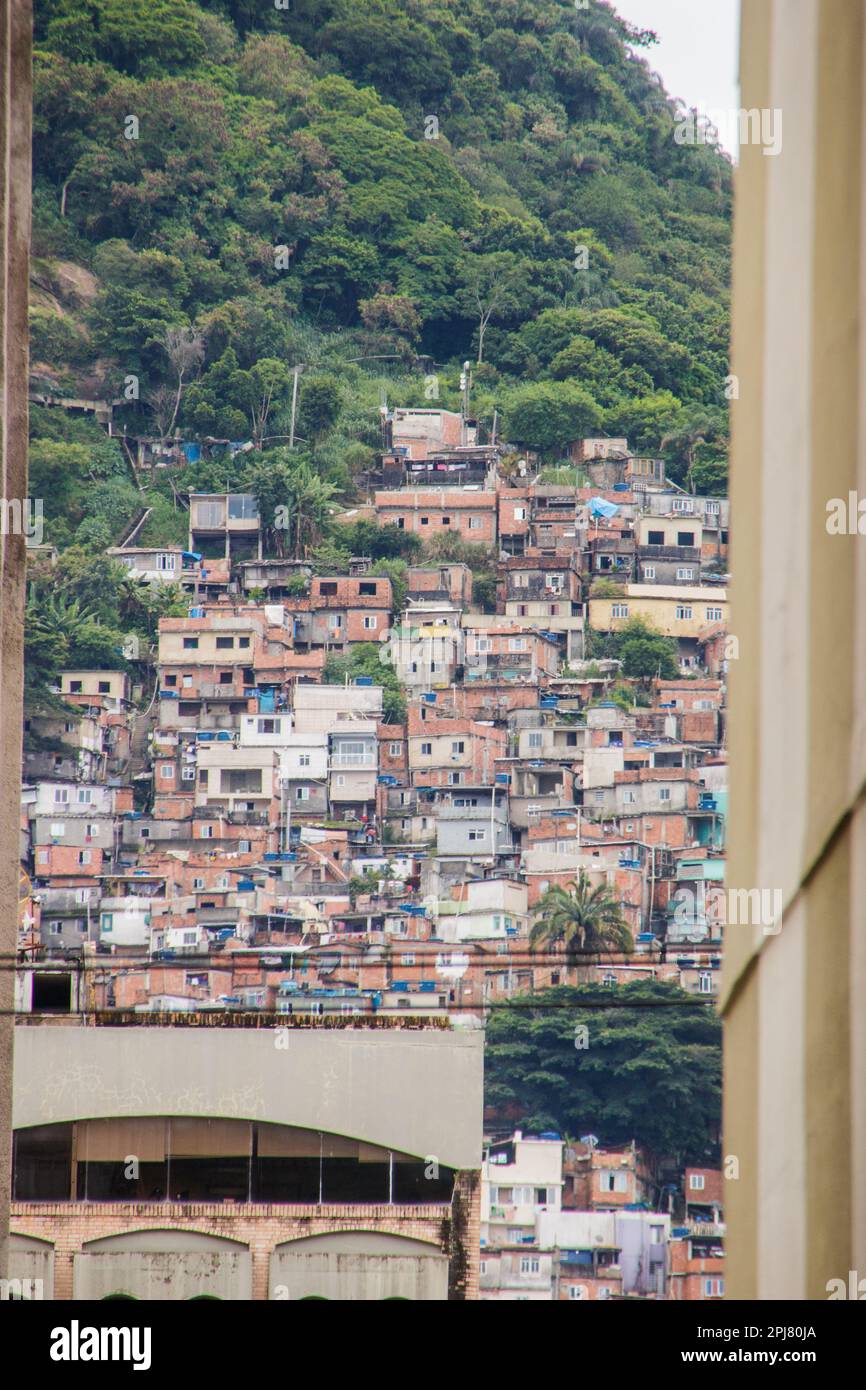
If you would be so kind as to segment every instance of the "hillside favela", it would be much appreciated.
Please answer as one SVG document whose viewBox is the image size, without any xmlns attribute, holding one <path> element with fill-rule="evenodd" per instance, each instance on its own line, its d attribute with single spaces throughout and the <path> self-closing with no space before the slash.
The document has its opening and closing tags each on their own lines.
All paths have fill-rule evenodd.
<svg viewBox="0 0 866 1390">
<path fill-rule="evenodd" d="M 37 0 L 33 36 L 33 235 L 30 290 L 29 483 L 10 1276 L 20 1296 L 50 1300 L 718 1301 L 725 1295 L 725 1239 L 718 986 L 728 922 L 775 923 L 774 895 L 725 890 L 727 680 L 740 651 L 729 626 L 728 405 L 739 389 L 727 362 L 732 160 L 654 72 L 655 37 L 600 0 L 293 0 L 290 6 L 233 0 Z"/>
</svg>

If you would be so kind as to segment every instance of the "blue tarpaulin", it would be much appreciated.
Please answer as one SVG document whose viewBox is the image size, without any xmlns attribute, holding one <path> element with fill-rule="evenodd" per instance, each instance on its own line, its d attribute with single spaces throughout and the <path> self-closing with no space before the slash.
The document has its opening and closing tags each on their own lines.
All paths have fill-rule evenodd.
<svg viewBox="0 0 866 1390">
<path fill-rule="evenodd" d="M 610 518 L 619 512 L 619 506 L 599 497 L 591 498 L 588 505 L 589 512 L 591 516 Z"/>
</svg>

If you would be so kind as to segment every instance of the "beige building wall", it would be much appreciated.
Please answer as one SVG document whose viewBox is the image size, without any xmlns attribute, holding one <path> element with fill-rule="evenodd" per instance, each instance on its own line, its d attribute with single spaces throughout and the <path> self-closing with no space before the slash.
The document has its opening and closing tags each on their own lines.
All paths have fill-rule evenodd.
<svg viewBox="0 0 866 1390">
<path fill-rule="evenodd" d="M 589 625 L 595 631 L 619 631 L 632 618 L 640 616 L 666 636 L 676 638 L 698 638 L 712 623 L 728 621 L 728 604 L 725 590 L 711 586 L 690 586 L 624 585 L 622 597 L 591 597 L 589 603 Z M 678 611 L 690 608 L 691 617 L 678 617 Z M 627 614 L 622 614 L 622 606 L 627 607 Z"/>
<path fill-rule="evenodd" d="M 729 663 L 731 796 L 729 868 L 731 886 L 781 889 L 784 909 L 780 932 L 749 925 L 728 928 L 722 1001 L 726 1041 L 725 1126 L 728 1297 L 752 1299 L 825 1299 L 828 1281 L 866 1273 L 866 882 L 866 537 L 827 534 L 827 501 L 866 491 L 864 360 L 864 8 L 861 0 L 743 0 L 741 45 L 742 106 L 782 112 L 782 152 L 769 157 L 758 144 L 743 146 L 737 178 L 734 272 L 733 368 L 740 391 L 733 410 L 733 583 L 731 631 L 739 641 L 739 658 Z"/>
</svg>

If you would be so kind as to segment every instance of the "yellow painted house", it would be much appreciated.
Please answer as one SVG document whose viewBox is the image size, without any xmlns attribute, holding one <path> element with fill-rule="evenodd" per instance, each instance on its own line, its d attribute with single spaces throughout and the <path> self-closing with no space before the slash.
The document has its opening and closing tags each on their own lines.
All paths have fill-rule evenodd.
<svg viewBox="0 0 866 1390">
<path fill-rule="evenodd" d="M 623 584 L 621 595 L 608 597 L 591 597 L 589 601 L 589 627 L 598 632 L 619 631 L 632 617 L 640 616 L 665 636 L 681 639 L 696 639 L 714 624 L 727 622 L 728 614 L 727 592 L 723 587 L 705 586 Z"/>
</svg>

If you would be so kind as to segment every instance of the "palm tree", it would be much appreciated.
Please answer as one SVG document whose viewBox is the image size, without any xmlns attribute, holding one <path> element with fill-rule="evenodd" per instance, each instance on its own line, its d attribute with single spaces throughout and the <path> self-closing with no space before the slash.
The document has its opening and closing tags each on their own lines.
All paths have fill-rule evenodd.
<svg viewBox="0 0 866 1390">
<path fill-rule="evenodd" d="M 606 884 L 593 887 L 588 872 L 581 868 L 578 878 L 565 886 L 553 885 L 540 901 L 529 939 L 531 950 L 546 946 L 564 946 L 567 968 L 577 968 L 581 963 L 585 965 L 589 956 L 609 952 L 630 953 L 633 947 L 631 933 L 616 896 Z"/>
</svg>

